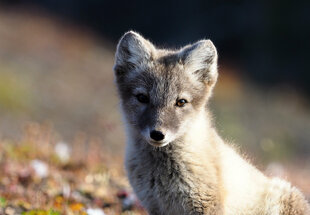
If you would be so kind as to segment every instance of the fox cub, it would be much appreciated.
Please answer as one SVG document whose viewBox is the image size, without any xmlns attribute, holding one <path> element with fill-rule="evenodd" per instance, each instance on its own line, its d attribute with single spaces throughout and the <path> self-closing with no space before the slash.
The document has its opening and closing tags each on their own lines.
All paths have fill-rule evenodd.
<svg viewBox="0 0 310 215">
<path fill-rule="evenodd" d="M 114 68 L 118 90 L 128 138 L 127 143 L 125 164 L 131 186 L 150 215 L 202 215 L 310 215 L 309 205 L 300 191 L 293 187 L 289 183 L 277 178 L 268 178 L 235 152 L 235 150 L 221 139 L 212 125 L 206 105 L 217 79 L 217 51 L 211 40 L 202 40 L 177 50 L 169 50 L 159 49 L 136 32 L 130 31 L 125 34 L 118 43 Z"/>
</svg>

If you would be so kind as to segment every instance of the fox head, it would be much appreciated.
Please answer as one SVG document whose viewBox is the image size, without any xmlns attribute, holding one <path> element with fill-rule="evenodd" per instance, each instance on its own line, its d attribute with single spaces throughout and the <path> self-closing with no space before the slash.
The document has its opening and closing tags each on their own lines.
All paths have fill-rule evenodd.
<svg viewBox="0 0 310 215">
<path fill-rule="evenodd" d="M 183 137 L 193 121 L 205 108 L 207 101 L 211 94 L 217 79 L 217 52 L 215 47 L 210 40 L 201 40 L 191 45 L 188 45 L 178 50 L 168 50 L 158 49 L 149 41 L 145 39 L 136 32 L 131 31 L 124 34 L 118 44 L 115 59 L 115 63 L 114 68 L 117 86 L 121 100 L 121 104 L 125 118 L 130 127 L 143 139 L 150 144 L 154 146 L 164 146 Z"/>
</svg>

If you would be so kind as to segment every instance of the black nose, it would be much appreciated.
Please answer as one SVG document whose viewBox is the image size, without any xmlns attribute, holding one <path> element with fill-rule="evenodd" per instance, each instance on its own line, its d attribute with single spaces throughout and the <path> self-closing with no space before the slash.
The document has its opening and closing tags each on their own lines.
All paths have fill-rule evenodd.
<svg viewBox="0 0 310 215">
<path fill-rule="evenodd" d="M 159 131 L 153 130 L 152 132 L 151 130 L 150 136 L 152 139 L 156 141 L 160 141 L 164 139 L 164 134 L 163 133 Z"/>
</svg>

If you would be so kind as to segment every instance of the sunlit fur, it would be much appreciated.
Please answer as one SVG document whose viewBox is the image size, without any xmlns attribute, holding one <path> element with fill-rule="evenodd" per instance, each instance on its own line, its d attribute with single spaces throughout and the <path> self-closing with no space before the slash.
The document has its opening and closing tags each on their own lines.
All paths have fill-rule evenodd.
<svg viewBox="0 0 310 215">
<path fill-rule="evenodd" d="M 217 53 L 216 49 L 210 40 L 202 40 L 178 50 L 168 50 L 158 49 L 150 42 L 137 33 L 131 31 L 125 34 L 121 39 L 117 47 L 115 64 L 114 68 L 127 135 L 127 144 L 125 165 L 131 185 L 144 206 L 151 215 L 169 214 L 176 215 L 205 214 L 214 215 L 218 214 L 229 215 L 306 215 L 310 214 L 309 206 L 302 194 L 287 182 L 276 178 L 271 179 L 265 176 L 237 153 L 230 144 L 226 143 L 219 137 L 212 124 L 206 105 L 217 79 Z M 150 138 L 150 130 L 158 130 L 165 134 L 165 138 L 160 141 L 155 141 Z M 142 103 L 137 100 L 138 93 L 149 97 L 149 103 Z M 188 102 L 182 108 L 176 105 L 177 99 L 184 99 Z"/>
</svg>

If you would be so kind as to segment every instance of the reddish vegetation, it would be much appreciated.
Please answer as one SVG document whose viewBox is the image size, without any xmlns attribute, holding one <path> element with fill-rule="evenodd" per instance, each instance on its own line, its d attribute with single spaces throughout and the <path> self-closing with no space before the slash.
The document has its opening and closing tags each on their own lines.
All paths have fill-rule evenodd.
<svg viewBox="0 0 310 215">
<path fill-rule="evenodd" d="M 108 214 L 121 214 L 121 212 L 127 210 L 124 214 L 145 214 L 137 201 L 131 192 L 123 172 L 122 162 L 120 158 L 104 153 L 104 150 L 98 150 L 96 144 L 88 143 L 75 143 L 73 148 L 70 147 L 68 152 L 69 158 L 64 161 L 63 154 L 59 154 L 55 148 L 58 144 L 66 145 L 63 143 L 57 143 L 51 130 L 46 126 L 41 126 L 37 124 L 31 124 L 25 129 L 25 133 L 22 139 L 16 142 L 12 142 L 8 140 L 2 140 L 0 144 L 0 196 L 2 200 L 1 206 L 3 211 L 15 211 L 11 214 L 19 214 L 22 212 L 32 212 L 39 209 L 47 213 L 50 210 L 58 211 L 62 214 L 86 214 L 87 209 L 94 208 L 101 209 Z"/>
</svg>

